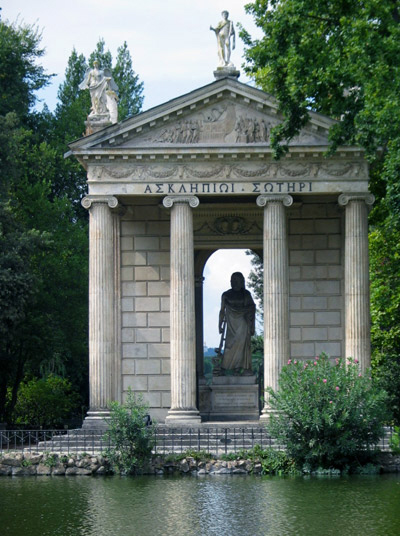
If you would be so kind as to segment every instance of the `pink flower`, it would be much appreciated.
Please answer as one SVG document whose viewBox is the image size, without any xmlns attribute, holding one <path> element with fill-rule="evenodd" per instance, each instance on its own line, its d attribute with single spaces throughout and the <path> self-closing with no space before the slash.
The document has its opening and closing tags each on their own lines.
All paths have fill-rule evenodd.
<svg viewBox="0 0 400 536">
<path fill-rule="evenodd" d="M 297 364 L 297 360 L 295 360 L 294 362 L 295 366 Z"/>
<path fill-rule="evenodd" d="M 357 358 L 356 360 L 355 358 L 354 363 L 358 364 L 358 362 L 359 362 Z"/>
<path fill-rule="evenodd" d="M 335 389 L 337 390 L 335 391 L 339 391 L 339 387 L 337 385 Z"/>
<path fill-rule="evenodd" d="M 358 377 L 361 377 L 363 375 L 360 373 L 359 372 Z"/>
<path fill-rule="evenodd" d="M 318 365 L 317 364 L 316 360 L 314 363 L 314 366 Z"/>
<path fill-rule="evenodd" d="M 332 399 L 329 403 L 332 404 L 333 403 Z"/>
<path fill-rule="evenodd" d="M 293 362 L 292 361 L 290 358 L 288 361 L 288 365 L 289 365 Z"/>
<path fill-rule="evenodd" d="M 318 362 L 319 358 L 317 355 L 315 358 Z"/>
<path fill-rule="evenodd" d="M 323 379 L 323 383 L 327 383 L 327 379 Z"/>
</svg>

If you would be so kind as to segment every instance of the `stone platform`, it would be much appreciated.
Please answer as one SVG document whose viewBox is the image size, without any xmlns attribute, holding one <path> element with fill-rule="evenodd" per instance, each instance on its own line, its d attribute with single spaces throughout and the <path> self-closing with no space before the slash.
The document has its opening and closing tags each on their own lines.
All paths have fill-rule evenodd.
<svg viewBox="0 0 400 536">
<path fill-rule="evenodd" d="M 199 384 L 199 405 L 202 421 L 214 421 L 212 422 L 227 421 L 231 422 L 240 421 L 259 421 L 258 387 L 255 374 L 247 376 L 214 376 L 211 385 L 207 385 L 205 379 L 200 379 Z"/>
</svg>

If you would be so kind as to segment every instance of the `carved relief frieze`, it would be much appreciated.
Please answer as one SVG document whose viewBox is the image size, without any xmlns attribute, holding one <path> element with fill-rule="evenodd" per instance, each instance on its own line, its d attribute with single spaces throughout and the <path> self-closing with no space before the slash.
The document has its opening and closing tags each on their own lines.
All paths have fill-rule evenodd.
<svg viewBox="0 0 400 536">
<path fill-rule="evenodd" d="M 225 215 L 216 217 L 209 216 L 204 222 L 204 217 L 197 221 L 194 230 L 195 234 L 200 235 L 231 236 L 231 237 L 243 235 L 256 234 L 262 231 L 262 221 L 257 221 L 253 218 L 230 214 Z"/>
<path fill-rule="evenodd" d="M 235 125 L 236 137 L 236 143 L 253 143 L 268 142 L 271 123 L 266 120 L 255 117 L 244 116 L 240 115 L 237 120 Z"/>
<path fill-rule="evenodd" d="M 129 163 L 122 165 L 89 166 L 88 177 L 91 182 L 114 181 L 138 182 L 171 180 L 175 181 L 212 180 L 228 180 L 277 179 L 311 179 L 315 180 L 354 179 L 368 178 L 368 170 L 366 164 L 355 162 L 298 162 L 286 160 L 262 164 L 241 161 L 222 165 L 212 162 L 195 163 L 191 164 L 184 162 L 175 164 L 171 162 L 153 164 Z"/>
</svg>

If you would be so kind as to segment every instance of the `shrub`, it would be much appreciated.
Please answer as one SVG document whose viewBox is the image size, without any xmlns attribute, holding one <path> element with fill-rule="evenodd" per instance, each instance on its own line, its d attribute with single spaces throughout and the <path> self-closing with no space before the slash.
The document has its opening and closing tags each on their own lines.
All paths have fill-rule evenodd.
<svg viewBox="0 0 400 536">
<path fill-rule="evenodd" d="M 13 414 L 14 424 L 28 426 L 32 428 L 56 428 L 62 426 L 65 421 L 70 417 L 73 410 L 77 404 L 78 396 L 72 389 L 71 383 L 66 379 L 50 374 L 47 378 L 37 379 L 35 378 L 28 381 L 21 382 L 18 390 L 17 399 Z"/>
<path fill-rule="evenodd" d="M 142 468 L 146 461 L 150 458 L 153 445 L 154 430 L 153 425 L 147 425 L 148 406 L 143 400 L 142 395 L 136 395 L 129 390 L 125 403 L 121 405 L 117 402 L 112 402 L 110 409 L 110 416 L 107 422 L 109 428 L 105 435 L 111 446 L 106 453 L 110 464 L 116 467 L 122 474 L 133 474 Z"/>
<path fill-rule="evenodd" d="M 390 441 L 390 446 L 391 450 L 394 455 L 400 455 L 400 426 L 394 426 L 393 432 Z"/>
<path fill-rule="evenodd" d="M 328 468 L 332 467 L 341 468 L 366 462 L 370 459 L 377 443 L 383 434 L 383 423 L 387 417 L 386 402 L 386 393 L 372 382 L 369 371 L 365 375 L 360 374 L 357 361 L 352 359 L 336 359 L 333 365 L 325 353 L 308 362 L 292 360 L 283 368 L 279 380 L 279 391 L 268 389 L 270 406 L 274 411 L 267 426 L 269 433 L 286 447 L 289 457 L 293 458 L 300 469 L 305 464 L 313 469 L 317 467 Z"/>
</svg>

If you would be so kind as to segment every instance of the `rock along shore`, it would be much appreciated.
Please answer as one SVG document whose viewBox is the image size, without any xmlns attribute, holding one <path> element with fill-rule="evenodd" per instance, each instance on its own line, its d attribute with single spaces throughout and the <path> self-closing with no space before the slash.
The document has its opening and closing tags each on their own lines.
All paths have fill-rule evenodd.
<svg viewBox="0 0 400 536">
<path fill-rule="evenodd" d="M 50 453 L 30 453 L 8 452 L 0 458 L 0 476 L 82 476 L 105 475 L 114 474 L 109 464 L 107 458 L 101 455 Z M 168 456 L 156 456 L 141 470 L 140 474 L 153 475 L 175 474 L 192 475 L 211 475 L 228 474 L 235 475 L 262 474 L 262 465 L 260 460 L 251 460 L 238 458 L 231 461 L 217 459 L 203 460 L 197 460 L 190 456 L 177 460 L 172 459 Z M 394 456 L 389 452 L 379 454 L 378 463 L 383 473 L 400 472 L 400 456 Z"/>
</svg>

